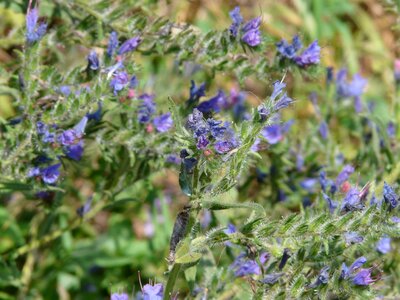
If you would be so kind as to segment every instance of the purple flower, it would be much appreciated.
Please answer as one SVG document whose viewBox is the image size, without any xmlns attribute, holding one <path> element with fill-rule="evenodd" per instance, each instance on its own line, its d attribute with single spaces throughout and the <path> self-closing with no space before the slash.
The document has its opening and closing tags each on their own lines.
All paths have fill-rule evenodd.
<svg viewBox="0 0 400 300">
<path fill-rule="evenodd" d="M 242 31 L 243 31 L 242 40 L 244 42 L 250 46 L 254 47 L 260 44 L 261 42 L 261 34 L 259 28 L 261 24 L 261 17 L 257 17 L 249 21 L 243 26 Z"/>
<path fill-rule="evenodd" d="M 323 192 L 322 194 L 324 199 L 327 203 L 331 214 L 333 214 L 338 205 L 337 202 L 333 201 L 330 197 Z"/>
<path fill-rule="evenodd" d="M 347 181 L 350 176 L 354 171 L 354 167 L 350 165 L 345 165 L 342 170 L 339 174 L 336 179 L 336 184 L 339 188 L 345 181 Z"/>
<path fill-rule="evenodd" d="M 146 284 L 143 288 L 143 299 L 146 300 L 161 300 L 163 299 L 164 289 L 163 284 L 159 283 L 157 284 L 152 285 L 150 284 Z"/>
<path fill-rule="evenodd" d="M 178 164 L 178 166 L 181 162 L 181 158 L 176 155 L 172 154 L 171 154 L 166 157 L 166 161 L 167 163 Z"/>
<path fill-rule="evenodd" d="M 194 112 L 188 116 L 187 123 L 187 127 L 193 131 L 197 131 L 196 130 L 199 126 L 204 124 L 203 115 L 203 113 L 197 109 L 196 108 L 192 111 Z"/>
<path fill-rule="evenodd" d="M 115 51 L 119 44 L 118 37 L 118 36 L 117 32 L 113 31 L 114 32 L 111 32 L 108 44 L 107 52 L 107 56 L 111 58 L 113 55 Z"/>
<path fill-rule="evenodd" d="M 134 37 L 130 39 L 129 39 L 123 43 L 119 49 L 118 54 L 121 55 L 128 52 L 134 51 L 139 45 L 141 41 L 141 38 L 139 37 Z"/>
<path fill-rule="evenodd" d="M 394 122 L 390 121 L 387 126 L 387 133 L 390 138 L 394 138 L 396 135 L 396 124 Z"/>
<path fill-rule="evenodd" d="M 86 126 L 88 121 L 88 117 L 86 116 L 85 116 L 78 122 L 79 123 L 75 125 L 73 129 L 74 130 L 76 135 L 78 138 L 82 138 L 84 134 Z"/>
<path fill-rule="evenodd" d="M 88 63 L 88 68 L 90 68 L 92 70 L 96 70 L 98 69 L 100 64 L 99 61 L 97 54 L 94 50 L 92 50 L 87 57 Z"/>
<path fill-rule="evenodd" d="M 36 129 L 38 134 L 41 135 L 45 134 L 48 130 L 48 128 L 46 124 L 40 121 L 39 120 L 36 124 Z"/>
<path fill-rule="evenodd" d="M 260 44 L 261 42 L 261 34 L 259 30 L 257 29 L 252 29 L 245 32 L 242 37 L 242 41 L 249 45 L 249 46 L 254 47 Z"/>
<path fill-rule="evenodd" d="M 350 267 L 349 270 L 350 275 L 352 273 L 356 270 L 358 269 L 367 262 L 367 259 L 365 257 L 361 256 L 362 257 L 357 258 Z"/>
<path fill-rule="evenodd" d="M 392 187 L 385 182 L 384 181 L 383 195 L 384 201 L 391 206 L 390 207 L 390 208 L 394 208 L 397 206 L 398 202 L 398 197 L 396 193 L 394 191 Z"/>
<path fill-rule="evenodd" d="M 34 177 L 36 177 L 40 175 L 40 168 L 36 167 L 32 167 L 34 168 L 30 168 L 28 171 L 27 177 L 29 178 Z"/>
<path fill-rule="evenodd" d="M 98 102 L 98 109 L 93 113 L 87 113 L 86 116 L 88 120 L 93 120 L 97 122 L 99 122 L 101 120 L 102 110 L 102 102 Z"/>
<path fill-rule="evenodd" d="M 138 83 L 137 77 L 134 75 L 133 75 L 130 80 L 129 83 L 129 88 L 133 89 L 137 87 Z"/>
<path fill-rule="evenodd" d="M 153 122 L 156 128 L 159 132 L 166 132 L 171 129 L 173 125 L 173 121 L 170 113 L 165 113 L 167 114 L 164 114 L 154 118 Z"/>
<path fill-rule="evenodd" d="M 240 7 L 238 6 L 236 6 L 229 14 L 233 22 L 232 23 L 229 29 L 232 36 L 236 37 L 238 32 L 239 27 L 243 21 L 243 18 L 240 13 Z"/>
<path fill-rule="evenodd" d="M 274 111 L 278 111 L 282 109 L 287 107 L 288 106 L 292 103 L 293 103 L 293 99 L 289 98 L 285 92 L 274 104 L 273 109 Z"/>
<path fill-rule="evenodd" d="M 317 279 L 313 284 L 309 285 L 310 288 L 314 288 L 322 284 L 327 284 L 329 280 L 329 266 L 327 266 L 320 270 L 320 271 L 318 275 Z"/>
<path fill-rule="evenodd" d="M 53 184 L 58 180 L 60 173 L 59 169 L 61 165 L 60 163 L 58 164 L 52 165 L 46 168 L 41 169 L 40 174 L 41 172 L 42 179 L 44 183 L 49 184 Z"/>
<path fill-rule="evenodd" d="M 359 192 L 357 188 L 351 188 L 347 193 L 342 203 L 341 210 L 342 211 L 347 212 L 364 209 L 364 205 L 361 201 Z"/>
<path fill-rule="evenodd" d="M 370 268 L 368 269 L 361 269 L 352 279 L 353 284 L 362 286 L 366 286 L 372 283 L 377 280 L 371 278 L 371 270 Z"/>
<path fill-rule="evenodd" d="M 230 151 L 235 148 L 235 146 L 232 142 L 228 141 L 221 140 L 223 141 L 217 141 L 214 145 L 215 150 L 219 153 L 222 154 L 226 153 Z"/>
<path fill-rule="evenodd" d="M 271 101 L 274 101 L 278 95 L 279 96 L 283 91 L 283 90 L 286 86 L 285 82 L 275 81 L 273 85 L 273 91 L 270 97 Z"/>
<path fill-rule="evenodd" d="M 110 300 L 129 300 L 129 298 L 128 294 L 124 293 L 118 294 L 120 293 L 113 293 L 111 296 Z"/>
<path fill-rule="evenodd" d="M 391 238 L 386 236 L 384 237 L 382 237 L 378 242 L 376 246 L 377 251 L 381 253 L 382 254 L 386 254 L 391 251 Z"/>
<path fill-rule="evenodd" d="M 237 232 L 237 230 L 235 226 L 231 223 L 229 223 L 228 222 L 227 227 L 223 232 L 227 234 L 231 234 Z"/>
<path fill-rule="evenodd" d="M 210 99 L 201 103 L 197 106 L 197 109 L 203 113 L 215 112 L 219 112 L 221 104 L 227 100 L 225 100 L 226 96 L 225 93 L 221 90 L 219 90 L 217 94 L 218 95 L 216 95 Z"/>
<path fill-rule="evenodd" d="M 193 103 L 197 103 L 201 97 L 205 96 L 205 83 L 203 83 L 198 86 L 196 86 L 194 81 L 192 79 L 191 81 L 190 92 L 190 96 L 188 100 L 186 101 L 190 104 Z"/>
<path fill-rule="evenodd" d="M 254 274 L 257 275 L 261 274 L 261 270 L 259 265 L 258 264 L 255 260 L 248 259 L 245 253 L 241 253 L 235 260 L 231 265 L 230 268 L 234 271 L 234 275 L 237 277 L 241 277 Z"/>
<path fill-rule="evenodd" d="M 113 91 L 114 95 L 118 95 L 116 94 L 123 89 L 129 82 L 129 77 L 127 73 L 123 71 L 121 71 L 114 74 L 113 78 L 110 83 L 110 86 Z"/>
<path fill-rule="evenodd" d="M 315 184 L 319 181 L 318 180 L 314 178 L 306 178 L 300 182 L 300 186 L 307 191 L 312 192 L 314 189 Z"/>
<path fill-rule="evenodd" d="M 281 125 L 282 124 L 274 124 L 267 126 L 262 129 L 261 134 L 268 142 L 270 144 L 275 144 L 277 143 L 283 139 L 283 135 L 289 130 L 292 123 L 293 122 L 289 121 Z"/>
<path fill-rule="evenodd" d="M 29 44 L 33 44 L 34 42 L 38 41 L 43 37 L 45 33 L 47 28 L 47 24 L 43 23 L 37 25 L 38 19 L 39 18 L 38 14 L 38 10 L 35 8 L 29 11 L 26 17 L 26 39 Z"/>
<path fill-rule="evenodd" d="M 392 222 L 396 223 L 400 223 L 400 217 L 395 216 L 394 215 L 391 219 Z"/>
<path fill-rule="evenodd" d="M 71 87 L 67 85 L 62 85 L 64 86 L 60 86 L 58 90 L 60 93 L 67 97 L 71 94 Z"/>
<path fill-rule="evenodd" d="M 74 129 L 70 129 L 63 131 L 58 137 L 58 142 L 65 146 L 73 145 L 76 144 L 80 137 L 78 135 Z"/>
<path fill-rule="evenodd" d="M 291 59 L 293 59 L 298 51 L 303 47 L 302 44 L 300 37 L 297 35 L 295 35 L 292 40 L 292 43 L 290 44 L 285 40 L 283 39 L 279 42 L 276 44 L 277 48 L 277 51 L 284 57 Z"/>
<path fill-rule="evenodd" d="M 346 232 L 344 235 L 345 240 L 347 245 L 349 245 L 353 244 L 360 243 L 365 239 L 357 233 L 355 232 Z"/>
<path fill-rule="evenodd" d="M 214 145 L 215 150 L 219 153 L 222 154 L 230 151 L 239 146 L 239 142 L 236 137 L 236 135 L 234 131 L 230 126 L 231 125 L 227 122 L 224 123 L 225 130 L 223 134 L 223 136 L 218 136 L 216 143 Z"/>
<path fill-rule="evenodd" d="M 313 64 L 318 64 L 320 61 L 320 47 L 317 40 L 314 41 L 314 42 L 310 44 L 308 48 L 300 55 L 294 58 L 294 60 L 298 65 L 302 67 L 306 67 Z"/>
<path fill-rule="evenodd" d="M 291 256 L 290 251 L 288 248 L 285 248 L 283 252 L 283 253 L 279 266 L 278 265 L 279 270 L 282 270 L 286 264 L 288 260 Z"/>
<path fill-rule="evenodd" d="M 264 104 L 260 104 L 257 108 L 258 113 L 262 122 L 266 121 L 268 117 L 270 114 L 270 109 L 267 108 Z"/>
<path fill-rule="evenodd" d="M 365 87 L 367 84 L 367 80 L 363 78 L 358 74 L 354 75 L 352 80 L 349 84 L 347 81 L 347 69 L 342 69 L 337 73 L 336 84 L 336 88 L 337 94 L 340 98 L 344 98 L 353 97 L 356 111 L 359 112 L 362 110 L 361 96 Z"/>
<path fill-rule="evenodd" d="M 210 132 L 213 137 L 217 139 L 220 138 L 222 138 L 227 129 L 225 126 L 221 126 L 222 122 L 223 121 L 219 121 L 212 119 L 207 119 L 207 124 L 209 127 Z"/>
<path fill-rule="evenodd" d="M 155 113 L 156 109 L 156 105 L 153 100 L 154 99 L 154 95 L 144 94 L 142 94 L 139 98 L 142 102 L 140 106 L 139 107 L 138 114 L 138 118 L 139 122 L 143 124 L 146 123 L 150 122 L 151 116 Z"/>
<path fill-rule="evenodd" d="M 322 138 L 326 140 L 328 137 L 328 126 L 326 122 L 324 121 L 323 120 L 320 124 L 319 128 L 319 132 Z"/>
<path fill-rule="evenodd" d="M 199 136 L 197 142 L 196 147 L 198 148 L 196 149 L 202 150 L 206 149 L 209 143 L 209 139 L 208 141 L 207 137 L 203 136 Z"/>
<path fill-rule="evenodd" d="M 78 161 L 82 158 L 84 150 L 84 144 L 83 140 L 80 140 L 78 143 L 64 147 L 64 152 L 67 157 L 76 161 Z"/>
</svg>

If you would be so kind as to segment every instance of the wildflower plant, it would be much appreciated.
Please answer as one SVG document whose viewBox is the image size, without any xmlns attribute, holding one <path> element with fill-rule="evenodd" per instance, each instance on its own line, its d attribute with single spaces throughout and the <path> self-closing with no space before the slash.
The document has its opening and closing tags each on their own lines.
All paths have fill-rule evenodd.
<svg viewBox="0 0 400 300">
<path fill-rule="evenodd" d="M 73 41 L 63 40 L 56 25 L 41 21 L 39 2 L 30 1 L 26 16 L 26 27 L 19 33 L 25 44 L 15 51 L 19 63 L 5 73 L 15 115 L 0 121 L 0 193 L 1 197 L 0 226 L 5 231 L 0 248 L 0 273 L 1 299 L 40 297 L 53 300 L 65 292 L 75 299 L 99 298 L 107 295 L 112 299 L 139 299 L 216 298 L 238 299 L 337 298 L 371 298 L 398 293 L 399 258 L 397 254 L 399 234 L 399 165 L 396 160 L 399 153 L 395 118 L 384 124 L 364 97 L 368 81 L 357 73 L 349 82 L 346 69 L 327 69 L 326 80 L 309 96 L 314 115 L 301 124 L 290 112 L 302 100 L 293 96 L 289 78 L 307 81 L 325 72 L 318 40 L 306 41 L 299 33 L 289 42 L 281 37 L 275 40 L 262 29 L 265 21 L 261 16 L 245 19 L 237 6 L 228 15 L 232 24 L 207 32 L 154 15 L 150 8 L 132 4 L 134 9 L 110 7 L 102 0 L 90 7 L 85 1 L 73 1 L 53 8 L 72 13 L 66 18 Z M 75 66 L 54 67 L 54 56 L 62 55 L 50 46 L 64 43 L 69 47 L 82 47 L 81 58 Z M 356 142 L 352 157 L 343 155 L 343 140 Z M 261 94 L 249 89 L 247 80 L 255 80 L 263 87 Z M 231 75 L 235 84 L 228 89 L 218 74 Z M 136 274 L 141 270 L 148 284 L 142 286 Z M 396 60 L 394 75 L 398 85 L 398 65 Z"/>
</svg>

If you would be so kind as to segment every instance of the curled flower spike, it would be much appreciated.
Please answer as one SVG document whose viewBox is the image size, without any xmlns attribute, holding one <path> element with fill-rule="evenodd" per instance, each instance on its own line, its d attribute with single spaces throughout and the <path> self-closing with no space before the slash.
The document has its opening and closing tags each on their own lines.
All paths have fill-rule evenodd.
<svg viewBox="0 0 400 300">
<path fill-rule="evenodd" d="M 38 41 L 43 37 L 45 33 L 47 28 L 47 24 L 43 23 L 37 25 L 38 19 L 39 17 L 37 8 L 36 8 L 29 10 L 26 19 L 26 40 L 28 44 L 32 44 L 37 41 Z"/>
<path fill-rule="evenodd" d="M 142 101 L 141 102 L 138 112 L 138 119 L 141 124 L 149 123 L 153 114 L 155 113 L 156 109 L 156 105 L 153 100 L 155 95 L 143 94 L 138 98 Z"/>
<path fill-rule="evenodd" d="M 122 44 L 118 51 L 118 54 L 121 55 L 135 50 L 139 45 L 141 41 L 141 38 L 139 37 L 134 37 L 130 39 L 129 39 Z"/>
</svg>

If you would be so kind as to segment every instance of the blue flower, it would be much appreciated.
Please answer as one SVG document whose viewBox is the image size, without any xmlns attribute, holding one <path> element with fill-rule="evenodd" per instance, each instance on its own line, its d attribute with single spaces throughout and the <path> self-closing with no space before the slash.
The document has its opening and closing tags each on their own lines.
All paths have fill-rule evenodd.
<svg viewBox="0 0 400 300">
<path fill-rule="evenodd" d="M 92 50 L 87 57 L 88 63 L 88 68 L 90 68 L 92 70 L 96 70 L 98 69 L 100 64 L 99 61 L 97 54 L 94 50 Z"/>
<path fill-rule="evenodd" d="M 67 157 L 76 161 L 78 161 L 82 158 L 84 150 L 84 144 L 83 140 L 80 140 L 78 143 L 64 147 L 64 152 Z"/>
<path fill-rule="evenodd" d="M 326 140 L 328 137 L 328 126 L 326 122 L 324 121 L 323 120 L 320 124 L 319 128 L 319 132 L 322 138 Z"/>
<path fill-rule="evenodd" d="M 58 137 L 58 142 L 65 146 L 72 145 L 76 144 L 77 142 L 80 138 L 77 134 L 74 129 L 70 129 L 63 131 Z"/>
<path fill-rule="evenodd" d="M 322 284 L 327 284 L 329 280 L 329 266 L 325 266 L 327 267 L 322 268 L 319 273 L 317 279 L 313 284 L 309 285 L 310 288 L 314 288 Z"/>
<path fill-rule="evenodd" d="M 288 260 L 291 256 L 290 254 L 290 250 L 287 248 L 285 248 L 283 252 L 283 253 L 279 266 L 278 265 L 279 270 L 282 270 L 286 264 Z"/>
<path fill-rule="evenodd" d="M 203 113 L 215 112 L 219 112 L 220 110 L 220 104 L 224 102 L 226 97 L 225 93 L 221 90 L 219 90 L 217 94 L 218 95 L 216 95 L 210 99 L 201 103 L 197 106 L 197 109 Z"/>
<path fill-rule="evenodd" d="M 67 97 L 71 94 L 71 87 L 67 85 L 63 85 L 59 87 L 58 91 L 62 94 Z"/>
<path fill-rule="evenodd" d="M 43 182 L 47 184 L 53 184 L 58 180 L 60 173 L 59 169 L 61 165 L 59 162 L 58 164 L 52 165 L 48 167 L 41 169 L 40 172 Z"/>
<path fill-rule="evenodd" d="M 111 296 L 110 300 L 129 300 L 129 298 L 128 294 L 124 293 L 113 293 Z"/>
<path fill-rule="evenodd" d="M 119 91 L 121 91 L 129 82 L 129 77 L 127 73 L 123 71 L 121 71 L 114 74 L 113 78 L 110 83 L 110 87 L 112 88 L 114 95 L 117 95 Z"/>
<path fill-rule="evenodd" d="M 360 112 L 362 108 L 361 100 L 361 96 L 367 83 L 367 80 L 363 78 L 358 74 L 355 74 L 351 82 L 347 82 L 347 69 L 341 69 L 338 73 L 336 79 L 336 91 L 339 98 L 348 98 L 353 97 L 356 111 Z"/>
<path fill-rule="evenodd" d="M 345 165 L 342 170 L 339 174 L 336 179 L 336 184 L 339 188 L 345 181 L 347 181 L 350 176 L 354 171 L 354 167 L 350 165 Z"/>
<path fill-rule="evenodd" d="M 364 256 L 357 258 L 350 267 L 351 268 L 347 267 L 345 263 L 342 264 L 340 279 L 345 279 L 349 278 L 354 271 L 358 269 L 367 262 L 367 260 Z"/>
<path fill-rule="evenodd" d="M 197 103 L 201 97 L 205 96 L 205 83 L 203 83 L 198 86 L 197 87 L 195 83 L 192 79 L 191 81 L 190 92 L 190 96 L 188 100 L 186 101 L 190 104 L 195 103 Z"/>
<path fill-rule="evenodd" d="M 290 44 L 285 40 L 283 39 L 279 42 L 276 44 L 277 48 L 277 50 L 282 56 L 287 58 L 289 59 L 293 59 L 298 51 L 303 47 L 300 37 L 297 35 L 295 35 L 292 40 L 292 43 Z"/>
<path fill-rule="evenodd" d="M 194 169 L 197 164 L 198 161 L 194 158 L 192 157 L 190 158 L 184 158 L 183 162 L 184 168 L 185 166 L 185 171 L 190 174 L 191 173 L 192 173 Z"/>
<path fill-rule="evenodd" d="M 134 51 L 139 45 L 141 41 L 141 38 L 139 37 L 134 37 L 130 39 L 129 39 L 123 43 L 119 49 L 118 54 L 120 55 L 124 54 L 128 52 Z"/>
<path fill-rule="evenodd" d="M 254 274 L 257 275 L 261 274 L 261 270 L 260 267 L 256 261 L 251 259 L 248 259 L 245 253 L 241 253 L 235 260 L 231 265 L 230 268 L 234 271 L 234 275 L 237 277 L 241 277 Z"/>
<path fill-rule="evenodd" d="M 236 6 L 229 14 L 233 22 L 232 23 L 229 29 L 232 36 L 236 37 L 238 32 L 239 27 L 243 21 L 243 18 L 240 13 L 240 7 L 238 6 Z"/>
<path fill-rule="evenodd" d="M 396 124 L 394 122 L 390 121 L 387 126 L 387 133 L 390 138 L 394 138 L 396 135 Z"/>
<path fill-rule="evenodd" d="M 143 124 L 146 123 L 150 122 L 151 118 L 151 116 L 155 113 L 156 109 L 156 105 L 153 100 L 155 95 L 143 94 L 138 98 L 142 101 L 141 102 L 138 112 L 138 118 L 139 122 Z"/>
<path fill-rule="evenodd" d="M 348 212 L 358 210 L 360 210 L 364 208 L 364 204 L 362 203 L 360 198 L 360 194 L 357 188 L 351 188 L 347 193 L 342 203 L 341 210 L 341 211 Z"/>
<path fill-rule="evenodd" d="M 242 40 L 244 42 L 250 46 L 254 47 L 260 44 L 261 42 L 261 34 L 259 28 L 261 24 L 261 17 L 257 17 L 249 21 L 243 26 L 242 31 L 243 31 Z"/>
<path fill-rule="evenodd" d="M 38 14 L 38 10 L 35 8 L 29 11 L 26 17 L 26 39 L 29 44 L 33 44 L 34 42 L 38 41 L 43 37 L 45 33 L 47 28 L 47 24 L 43 23 L 37 25 L 38 19 L 39 18 Z"/>
<path fill-rule="evenodd" d="M 331 214 L 333 214 L 338 205 L 337 202 L 333 201 L 330 197 L 323 192 L 322 194 L 324 199 L 327 203 Z"/>
<path fill-rule="evenodd" d="M 197 149 L 202 150 L 206 149 L 209 143 L 209 140 L 204 136 L 202 135 L 198 137 L 196 145 Z"/>
<path fill-rule="evenodd" d="M 273 84 L 273 91 L 270 97 L 271 101 L 274 101 L 278 95 L 279 96 L 283 91 L 283 90 L 286 86 L 286 84 L 284 82 L 276 81 Z"/>
<path fill-rule="evenodd" d="M 313 42 L 312 42 L 306 50 L 301 54 L 300 55 L 295 57 L 294 60 L 298 65 L 302 67 L 306 67 L 313 64 L 318 64 L 320 61 L 320 45 L 319 47 L 318 42 L 317 40 Z"/>
<path fill-rule="evenodd" d="M 223 232 L 227 234 L 231 234 L 237 232 L 237 230 L 234 224 L 230 223 L 229 224 L 228 222 L 227 227 Z"/>
<path fill-rule="evenodd" d="M 173 125 L 173 121 L 170 113 L 166 113 L 154 118 L 153 122 L 156 128 L 159 132 L 166 132 L 171 129 Z"/>
<path fill-rule="evenodd" d="M 292 122 L 289 121 L 281 125 L 282 124 L 275 124 L 269 125 L 263 128 L 261 132 L 261 135 L 267 140 L 269 144 L 275 144 L 282 140 L 285 133 L 290 129 Z"/>
<path fill-rule="evenodd" d="M 360 243 L 365 239 L 357 233 L 355 232 L 346 232 L 344 235 L 345 240 L 347 245 L 349 245 L 353 244 Z"/>
<path fill-rule="evenodd" d="M 186 124 L 189 129 L 195 132 L 199 126 L 201 126 L 205 124 L 204 120 L 203 119 L 203 113 L 197 109 L 196 108 L 192 111 L 194 112 L 188 116 L 187 122 Z"/>
<path fill-rule="evenodd" d="M 312 192 L 314 189 L 315 184 L 319 181 L 318 180 L 314 178 L 306 178 L 300 182 L 300 186 L 304 189 L 310 192 Z"/>
<path fill-rule="evenodd" d="M 386 254 L 391 251 L 391 238 L 386 236 L 383 236 L 378 242 L 376 246 L 377 251 L 381 253 L 382 254 Z"/>
<path fill-rule="evenodd" d="M 97 122 L 99 122 L 101 120 L 102 110 L 102 102 L 99 101 L 98 104 L 98 109 L 93 113 L 87 113 L 86 116 L 88 120 L 93 120 Z"/>
<path fill-rule="evenodd" d="M 226 153 L 234 149 L 239 146 L 239 142 L 236 137 L 236 135 L 234 131 L 230 126 L 231 125 L 227 122 L 226 121 L 224 125 L 225 129 L 223 136 L 218 137 L 217 140 L 214 144 L 214 148 L 217 152 L 221 154 Z"/>
<path fill-rule="evenodd" d="M 179 165 L 181 162 L 181 158 L 176 155 L 172 154 L 171 154 L 167 156 L 165 161 L 168 163 L 177 164 Z"/>
<path fill-rule="evenodd" d="M 150 284 L 146 284 L 143 288 L 143 299 L 146 300 L 161 300 L 163 299 L 164 289 L 163 284 L 159 283 L 157 284 L 152 285 Z"/>
<path fill-rule="evenodd" d="M 264 104 L 260 104 L 257 108 L 258 113 L 262 122 L 266 121 L 268 117 L 270 114 L 270 109 L 265 106 Z"/>
<path fill-rule="evenodd" d="M 86 116 L 85 116 L 73 127 L 73 131 L 74 130 L 76 135 L 78 138 L 82 138 L 85 132 L 85 129 L 88 121 L 88 117 Z"/>
<path fill-rule="evenodd" d="M 113 55 L 115 51 L 119 44 L 118 37 L 118 36 L 117 32 L 113 31 L 114 32 L 111 32 L 108 44 L 107 51 L 107 56 L 111 58 Z"/>
<path fill-rule="evenodd" d="M 361 269 L 352 279 L 353 284 L 362 286 L 366 286 L 376 281 L 376 279 L 372 279 L 371 276 L 371 269 Z"/>
<path fill-rule="evenodd" d="M 398 197 L 396 193 L 394 191 L 392 187 L 385 182 L 384 181 L 383 193 L 383 197 L 385 202 L 389 205 L 390 205 L 390 208 L 394 208 L 397 206 L 398 202 Z"/>
<path fill-rule="evenodd" d="M 222 138 L 227 129 L 225 126 L 221 126 L 222 122 L 223 121 L 219 121 L 212 119 L 207 119 L 207 124 L 209 128 L 211 134 L 214 138 L 219 139 L 217 138 Z"/>
</svg>

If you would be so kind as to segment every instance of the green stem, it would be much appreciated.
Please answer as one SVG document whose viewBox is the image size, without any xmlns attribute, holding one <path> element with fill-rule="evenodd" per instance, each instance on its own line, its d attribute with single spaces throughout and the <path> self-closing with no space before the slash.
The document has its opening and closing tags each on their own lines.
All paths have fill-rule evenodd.
<svg viewBox="0 0 400 300">
<path fill-rule="evenodd" d="M 163 300 L 167 300 L 171 299 L 172 294 L 174 286 L 180 270 L 181 268 L 181 264 L 179 264 L 175 263 L 169 274 L 168 279 L 165 290 L 163 298 Z"/>
</svg>

